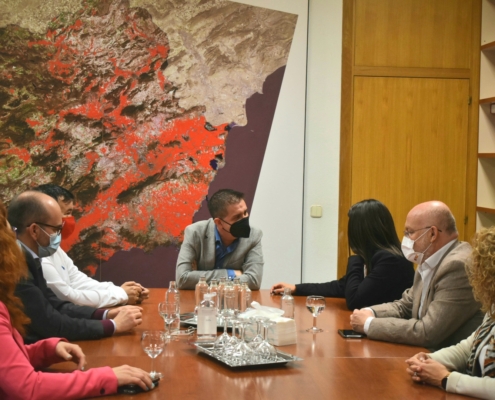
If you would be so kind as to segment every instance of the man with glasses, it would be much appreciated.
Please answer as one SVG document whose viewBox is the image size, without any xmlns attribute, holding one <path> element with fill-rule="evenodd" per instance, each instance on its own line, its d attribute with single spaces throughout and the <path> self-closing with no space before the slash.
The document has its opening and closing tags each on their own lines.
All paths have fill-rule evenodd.
<svg viewBox="0 0 495 400">
<path fill-rule="evenodd" d="M 244 199 L 244 194 L 230 189 L 223 189 L 216 192 L 208 201 L 208 208 L 212 218 L 206 221 L 200 221 L 186 227 L 176 267 L 176 279 L 179 289 L 193 289 L 201 276 L 206 276 L 206 282 L 224 277 L 231 279 L 239 276 L 241 283 L 247 283 L 251 290 L 259 290 L 261 284 L 263 269 L 263 259 L 261 243 L 262 234 L 261 230 L 250 226 L 248 209 Z"/>
<path fill-rule="evenodd" d="M 351 317 L 351 324 L 354 330 L 367 334 L 372 339 L 408 344 L 437 349 L 456 344 L 470 335 L 480 324 L 483 318 L 480 306 L 475 300 L 467 278 L 466 267 L 469 267 L 472 248 L 468 243 L 458 241 L 458 234 L 454 217 L 449 209 L 443 202 L 431 201 L 416 205 L 407 215 L 402 248 L 405 257 L 418 265 L 412 287 L 404 292 L 400 300 L 354 311 Z"/>
<path fill-rule="evenodd" d="M 8 219 L 10 224 L 15 230 L 18 241 L 26 258 L 28 270 L 27 278 L 18 283 L 15 294 L 23 301 L 24 311 L 31 320 L 31 324 L 27 328 L 26 343 L 32 343 L 44 338 L 57 337 L 63 337 L 69 340 L 97 339 L 103 337 L 130 330 L 142 322 L 142 309 L 134 306 L 127 306 L 108 310 L 76 305 L 70 302 L 60 300 L 48 287 L 42 273 L 40 258 L 47 257 L 55 253 L 59 246 L 61 239 L 61 232 L 64 226 L 61 209 L 55 200 L 40 192 L 29 191 L 23 193 L 12 200 L 8 210 Z"/>
</svg>

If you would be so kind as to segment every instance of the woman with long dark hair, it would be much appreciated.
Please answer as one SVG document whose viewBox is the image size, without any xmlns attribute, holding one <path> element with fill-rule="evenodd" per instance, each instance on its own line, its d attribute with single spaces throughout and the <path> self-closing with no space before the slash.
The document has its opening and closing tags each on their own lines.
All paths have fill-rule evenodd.
<svg viewBox="0 0 495 400">
<path fill-rule="evenodd" d="M 387 207 L 379 201 L 372 199 L 368 199 L 354 204 L 348 211 L 348 240 L 350 248 L 355 255 L 351 255 L 348 259 L 346 275 L 339 280 L 323 283 L 294 284 L 278 283 L 271 287 L 272 293 L 282 293 L 285 287 L 291 288 L 293 294 L 302 296 L 313 295 L 346 298 L 347 307 L 352 310 L 396 300 L 400 298 L 404 290 L 412 286 L 414 275 L 413 265 L 402 254 L 400 241 L 397 235 L 393 219 Z"/>
<path fill-rule="evenodd" d="M 95 368 L 83 372 L 86 363 L 84 354 L 79 346 L 67 342 L 59 337 L 39 341 L 31 345 L 25 345 L 21 335 L 25 334 L 25 328 L 30 322 L 29 318 L 24 314 L 22 302 L 14 293 L 18 281 L 28 275 L 26 262 L 7 219 L 5 206 L 0 201 L 0 341 L 1 345 L 0 358 L 0 399 L 76 399 L 116 393 L 118 385 L 137 384 L 144 390 L 154 387 L 148 373 L 140 369 L 127 366 Z M 80 369 L 69 373 L 56 373 L 40 372 L 39 370 L 54 363 L 73 360 Z"/>
</svg>

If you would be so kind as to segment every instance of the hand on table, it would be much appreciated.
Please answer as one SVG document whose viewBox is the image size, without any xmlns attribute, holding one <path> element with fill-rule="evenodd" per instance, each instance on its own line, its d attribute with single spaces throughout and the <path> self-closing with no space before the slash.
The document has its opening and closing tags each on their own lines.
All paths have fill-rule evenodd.
<svg viewBox="0 0 495 400">
<path fill-rule="evenodd" d="M 408 367 L 406 370 L 411 377 L 413 381 L 418 383 L 423 382 L 435 386 L 441 387 L 441 380 L 449 375 L 449 370 L 442 364 L 432 359 L 425 353 L 419 353 L 406 361 Z"/>
<path fill-rule="evenodd" d="M 362 309 L 360 310 L 354 310 L 353 314 L 351 314 L 350 318 L 350 322 L 352 327 L 354 331 L 362 333 L 366 333 L 364 331 L 364 325 L 368 317 L 374 317 L 374 315 L 372 311 L 367 309 Z"/>
<path fill-rule="evenodd" d="M 143 287 L 139 284 L 133 281 L 129 281 L 121 285 L 121 286 L 125 291 L 128 297 L 128 299 L 127 304 L 131 305 L 133 304 L 137 304 L 140 299 L 142 295 Z"/>
<path fill-rule="evenodd" d="M 142 313 L 143 309 L 141 307 L 133 306 L 124 306 L 109 310 L 107 317 L 114 320 L 116 326 L 115 333 L 125 332 L 141 324 L 142 322 Z"/>
<path fill-rule="evenodd" d="M 133 367 L 127 365 L 123 365 L 118 367 L 112 368 L 118 380 L 118 386 L 133 384 L 137 385 L 146 391 L 154 388 L 154 384 L 153 384 L 149 373 L 141 369 Z"/>
<path fill-rule="evenodd" d="M 294 284 L 284 283 L 285 282 L 282 282 L 275 284 L 271 287 L 270 292 L 272 294 L 283 294 L 285 288 L 287 287 L 291 289 L 291 293 L 295 293 L 296 289 L 296 287 Z"/>
<path fill-rule="evenodd" d="M 63 341 L 59 341 L 55 348 L 56 355 L 63 359 L 67 361 L 72 361 L 77 364 L 77 368 L 80 370 L 84 370 L 86 363 L 86 358 L 81 348 L 77 345 Z"/>
</svg>

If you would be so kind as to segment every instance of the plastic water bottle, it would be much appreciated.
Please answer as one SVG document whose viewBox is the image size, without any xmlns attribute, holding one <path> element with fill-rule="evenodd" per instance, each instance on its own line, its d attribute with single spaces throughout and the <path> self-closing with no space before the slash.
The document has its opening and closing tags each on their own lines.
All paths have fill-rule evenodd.
<svg viewBox="0 0 495 400">
<path fill-rule="evenodd" d="M 284 294 L 281 299 L 281 308 L 284 312 L 283 317 L 294 319 L 294 299 L 292 295 L 291 297 L 291 289 L 286 287 L 285 289 L 284 287 Z"/>
<path fill-rule="evenodd" d="M 216 295 L 216 293 L 207 293 L 204 296 L 204 300 L 200 304 L 198 310 L 197 336 L 199 341 L 214 341 L 217 336 L 217 308 L 215 303 L 213 299 Z"/>
<path fill-rule="evenodd" d="M 237 278 L 234 278 L 233 288 L 235 293 L 236 302 L 235 306 L 235 310 L 239 310 L 240 309 L 239 300 L 241 286 L 240 282 L 240 278 L 236 277 Z"/>
<path fill-rule="evenodd" d="M 180 293 L 176 286 L 176 281 L 170 281 L 168 289 L 165 294 L 165 303 L 170 304 L 176 303 L 177 311 L 180 315 Z M 180 330 L 180 319 L 176 319 L 170 325 L 170 329 L 172 334 Z"/>
<path fill-rule="evenodd" d="M 217 303 L 218 301 L 219 312 L 221 313 L 225 306 L 224 305 L 224 294 L 225 290 L 226 278 L 225 277 L 221 277 L 218 286 L 218 292 L 217 294 L 218 298 Z"/>
<path fill-rule="evenodd" d="M 219 289 L 216 279 L 212 279 L 210 283 L 210 285 L 208 289 L 208 293 L 215 293 L 215 298 L 214 296 L 213 300 L 217 309 L 217 314 L 219 310 L 218 300 L 219 301 L 218 291 Z"/>
<path fill-rule="evenodd" d="M 206 282 L 206 278 L 205 276 L 201 276 L 199 282 L 196 284 L 195 289 L 195 301 L 196 305 L 195 310 L 196 315 L 201 302 L 204 298 L 204 296 L 208 291 L 208 285 Z"/>
<path fill-rule="evenodd" d="M 241 288 L 239 294 L 239 308 L 241 312 L 244 312 L 249 306 L 251 302 L 251 291 L 247 285 L 246 283 L 242 283 Z"/>
</svg>

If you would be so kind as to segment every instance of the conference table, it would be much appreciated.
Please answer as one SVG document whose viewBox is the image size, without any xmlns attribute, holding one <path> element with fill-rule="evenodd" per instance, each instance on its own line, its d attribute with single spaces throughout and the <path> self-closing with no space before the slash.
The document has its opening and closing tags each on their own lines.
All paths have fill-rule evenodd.
<svg viewBox="0 0 495 400">
<path fill-rule="evenodd" d="M 326 298 L 326 308 L 317 319 L 317 326 L 325 330 L 315 335 L 304 330 L 312 326 L 312 316 L 305 306 L 305 297 L 295 297 L 295 318 L 297 329 L 297 344 L 279 347 L 280 350 L 304 359 L 273 367 L 234 369 L 226 366 L 204 354 L 198 352 L 194 345 L 195 336 L 183 337 L 169 342 L 163 353 L 155 359 L 155 369 L 164 374 L 159 386 L 151 391 L 131 396 L 120 395 L 121 398 L 150 399 L 243 399 L 366 399 L 466 399 L 469 397 L 450 394 L 431 386 L 413 383 L 406 371 L 405 360 L 423 349 L 411 346 L 381 342 L 367 339 L 344 339 L 338 334 L 337 329 L 350 329 L 349 317 L 351 313 L 346 307 L 344 299 Z M 164 323 L 157 310 L 158 303 L 164 300 L 165 289 L 151 289 L 150 297 L 141 304 L 143 311 L 143 323 L 131 332 L 95 341 L 77 341 L 87 356 L 87 368 L 128 364 L 150 371 L 151 360 L 143 351 L 140 344 L 141 333 L 146 330 L 164 330 Z M 268 290 L 252 291 L 252 299 L 265 306 L 280 307 L 280 296 L 270 294 Z M 194 311 L 194 291 L 181 291 L 181 313 Z M 75 368 L 69 362 L 55 365 L 55 370 L 69 370 Z"/>
</svg>

